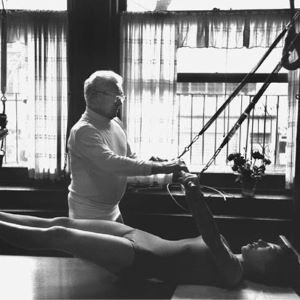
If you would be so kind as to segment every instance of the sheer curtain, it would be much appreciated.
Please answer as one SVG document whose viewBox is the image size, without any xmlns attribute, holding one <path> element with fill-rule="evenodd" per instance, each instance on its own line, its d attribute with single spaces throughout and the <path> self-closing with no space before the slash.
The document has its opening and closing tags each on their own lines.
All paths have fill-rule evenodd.
<svg viewBox="0 0 300 300">
<path fill-rule="evenodd" d="M 124 77 L 124 88 L 129 100 L 124 105 L 124 111 L 123 116 L 131 139 L 135 146 L 135 151 L 141 156 L 146 159 L 153 155 L 157 155 L 163 157 L 175 157 L 177 153 L 175 147 L 176 143 L 175 139 L 177 106 L 175 98 L 176 54 L 176 28 L 174 19 L 154 15 L 139 15 L 129 14 L 123 16 L 121 25 L 122 33 L 122 74 Z"/>
<path fill-rule="evenodd" d="M 62 158 L 64 154 L 67 112 L 67 79 L 66 56 L 66 36 L 67 16 L 65 12 L 25 11 L 9 11 L 8 16 L 8 47 L 15 50 L 8 52 L 8 92 L 20 95 L 24 100 L 16 118 L 16 125 L 11 122 L 8 123 L 8 130 L 16 131 L 17 145 L 22 151 L 22 159 L 18 165 L 28 167 L 30 176 L 37 179 L 56 178 L 60 176 L 64 162 Z M 19 58 L 17 69 L 13 62 L 17 60 L 13 55 Z M 10 136 L 7 136 L 7 148 L 9 148 Z M 8 120 L 12 120 L 13 115 L 8 113 Z"/>
<path fill-rule="evenodd" d="M 136 15 L 130 14 L 124 16 L 121 23 L 122 62 L 122 74 L 124 78 L 124 89 L 129 100 L 123 105 L 123 119 L 129 134 L 129 139 L 139 157 L 149 159 L 152 155 L 164 158 L 176 158 L 177 151 L 176 130 L 177 102 L 176 104 L 175 89 L 176 63 L 176 28 L 174 19 L 153 15 Z M 156 176 L 129 178 L 131 179 L 146 182 L 151 184 L 155 181 L 161 183 L 165 180 L 165 176 L 156 175 Z"/>
<path fill-rule="evenodd" d="M 155 154 L 169 158 L 175 157 L 181 149 L 177 149 L 177 128 L 178 124 L 177 115 L 178 103 L 176 103 L 175 89 L 176 79 L 176 52 L 179 47 L 212 47 L 229 49 L 247 47 L 261 47 L 268 48 L 289 21 L 289 15 L 287 11 L 255 11 L 251 12 L 233 11 L 226 12 L 208 12 L 128 13 L 123 14 L 121 18 L 121 50 L 122 72 L 125 82 L 124 86 L 128 97 L 123 113 L 129 136 L 138 154 L 147 156 Z M 291 96 L 289 106 L 291 121 L 288 129 L 290 133 L 295 130 L 296 116 L 292 113 L 295 108 Z M 288 134 L 289 153 L 295 153 L 295 134 Z M 289 163 L 286 170 L 286 180 L 291 183 L 293 179 L 289 174 L 293 172 Z M 282 40 L 277 47 L 282 47 L 284 41 Z"/>
<path fill-rule="evenodd" d="M 299 69 L 294 71 L 290 71 L 288 75 L 289 77 L 289 87 L 288 85 L 289 90 L 288 94 L 289 100 L 288 114 L 287 135 L 287 142 L 286 149 L 287 155 L 286 178 L 286 187 L 289 188 L 293 187 L 295 173 L 296 159 L 296 147 L 297 129 L 298 111 L 298 107 L 299 101 L 297 98 L 300 92 L 300 74 Z M 295 51 L 291 54 L 292 60 L 297 58 Z M 300 28 L 299 21 L 296 25 L 296 32 L 299 32 Z"/>
</svg>

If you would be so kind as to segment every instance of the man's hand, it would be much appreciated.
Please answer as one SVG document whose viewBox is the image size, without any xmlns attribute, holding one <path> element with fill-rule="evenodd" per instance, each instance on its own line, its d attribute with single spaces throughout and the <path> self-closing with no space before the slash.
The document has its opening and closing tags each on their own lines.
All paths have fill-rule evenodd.
<svg viewBox="0 0 300 300">
<path fill-rule="evenodd" d="M 165 159 L 155 156 L 153 156 L 148 160 L 158 162 L 165 162 L 169 160 Z"/>
<path fill-rule="evenodd" d="M 188 171 L 186 166 L 184 162 L 179 160 L 171 160 L 173 161 L 161 162 L 153 162 L 152 169 L 152 174 L 164 174 L 177 173 L 183 170 L 184 171 Z"/>
<path fill-rule="evenodd" d="M 136 153 L 131 153 L 128 157 L 132 159 L 138 159 L 138 157 Z"/>
</svg>

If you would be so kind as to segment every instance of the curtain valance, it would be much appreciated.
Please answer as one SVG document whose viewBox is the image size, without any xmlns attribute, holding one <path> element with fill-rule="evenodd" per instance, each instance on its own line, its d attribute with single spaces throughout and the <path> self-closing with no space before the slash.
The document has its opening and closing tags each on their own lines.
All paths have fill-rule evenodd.
<svg viewBox="0 0 300 300">
<path fill-rule="evenodd" d="M 11 43 L 22 40 L 26 40 L 28 32 L 34 32 L 34 28 L 44 29 L 45 32 L 57 32 L 58 29 L 66 29 L 67 21 L 67 13 L 64 11 L 34 11 L 12 10 L 6 10 L 7 18 L 7 42 Z M 1 17 L 1 9 L 0 12 L 0 19 Z M 1 21 L 0 23 L 0 29 L 1 27 Z"/>
<path fill-rule="evenodd" d="M 135 26 L 140 23 L 141 29 L 141 34 L 145 34 L 148 26 L 155 23 L 157 27 L 163 26 L 164 30 L 169 27 L 174 29 L 169 31 L 174 33 L 174 37 L 177 47 L 197 47 L 236 48 L 269 47 L 283 29 L 290 19 L 289 10 L 284 10 L 266 11 L 261 10 L 257 11 L 220 11 L 198 12 L 174 12 L 152 13 L 122 13 L 122 21 L 125 24 Z M 283 46 L 283 41 L 278 44 L 278 48 Z"/>
</svg>

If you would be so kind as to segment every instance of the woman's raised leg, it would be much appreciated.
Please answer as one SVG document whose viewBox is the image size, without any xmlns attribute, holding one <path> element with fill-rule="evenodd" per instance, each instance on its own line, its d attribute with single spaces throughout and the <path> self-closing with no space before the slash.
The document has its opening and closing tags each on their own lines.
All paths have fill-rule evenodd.
<svg viewBox="0 0 300 300">
<path fill-rule="evenodd" d="M 128 267 L 132 262 L 134 258 L 134 250 L 130 241 L 124 238 L 107 234 L 104 234 L 57 226 L 46 228 L 41 228 L 25 226 L 2 221 L 0 221 L 0 238 L 13 245 L 26 249 L 36 250 L 41 249 L 50 249 L 63 251 L 80 258 L 95 262 L 113 272 L 117 272 L 121 270 L 121 268 Z"/>
<path fill-rule="evenodd" d="M 50 227 L 51 225 L 51 221 L 52 219 L 36 217 L 35 216 L 16 214 L 12 213 L 0 212 L 0 221 L 2 221 L 16 224 L 21 225 L 33 227 L 39 227 L 43 228 Z"/>
<path fill-rule="evenodd" d="M 113 235 L 118 236 L 123 236 L 127 233 L 131 231 L 133 228 L 124 224 L 116 222 L 110 221 L 90 219 L 83 220 L 81 219 L 73 219 L 66 217 L 44 218 L 34 216 L 14 214 L 10 213 L 0 212 L 0 221 L 8 222 L 20 225 L 34 227 L 43 228 L 47 228 L 55 226 L 60 226 L 93 232 Z"/>
</svg>

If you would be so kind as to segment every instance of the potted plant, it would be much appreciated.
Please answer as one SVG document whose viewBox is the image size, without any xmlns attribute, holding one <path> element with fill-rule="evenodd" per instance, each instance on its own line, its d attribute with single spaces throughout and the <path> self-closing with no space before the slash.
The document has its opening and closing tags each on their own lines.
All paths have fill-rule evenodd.
<svg viewBox="0 0 300 300">
<path fill-rule="evenodd" d="M 247 197 L 253 197 L 255 193 L 256 189 L 257 182 L 260 181 L 265 174 L 266 166 L 272 163 L 271 161 L 264 157 L 266 156 L 258 151 L 256 151 L 251 153 L 250 159 L 246 159 L 241 153 L 233 153 L 228 156 L 228 161 L 232 162 L 232 169 L 237 176 L 235 181 L 241 183 L 241 190 L 243 195 Z"/>
</svg>

